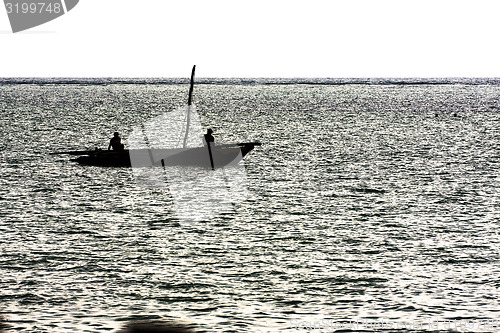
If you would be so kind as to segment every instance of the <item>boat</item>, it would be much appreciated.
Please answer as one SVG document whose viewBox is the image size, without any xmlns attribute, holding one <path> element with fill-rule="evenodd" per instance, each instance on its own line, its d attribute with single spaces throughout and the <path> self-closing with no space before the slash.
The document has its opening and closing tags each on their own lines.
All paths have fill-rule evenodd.
<svg viewBox="0 0 500 333">
<path fill-rule="evenodd" d="M 79 157 L 70 160 L 83 165 L 110 167 L 135 167 L 176 166 L 189 166 L 204 167 L 214 169 L 237 164 L 256 146 L 260 146 L 261 142 L 251 142 L 216 145 L 212 142 L 203 142 L 200 123 L 192 103 L 192 98 L 194 83 L 194 75 L 196 66 L 193 66 L 191 77 L 187 108 L 181 108 L 179 117 L 185 120 L 185 126 L 181 125 L 184 138 L 175 137 L 167 142 L 160 136 L 164 142 L 151 145 L 143 132 L 144 125 L 138 128 L 131 133 L 133 148 L 121 150 L 106 150 L 100 149 L 57 152 L 49 153 L 53 155 L 65 154 Z M 148 121 L 155 126 L 169 126 L 173 121 L 174 116 L 168 114 L 164 117 L 160 116 Z M 198 123 L 198 127 L 194 131 L 189 129 Z M 177 132 L 170 129 L 165 133 L 172 133 Z M 169 142 L 176 142 L 172 146 Z M 181 147 L 179 141 L 183 142 Z"/>
<path fill-rule="evenodd" d="M 173 166 L 187 166 L 212 167 L 208 151 L 208 147 L 197 147 L 199 148 L 157 149 L 141 149 L 117 151 L 97 149 L 93 150 L 75 151 L 50 153 L 52 155 L 60 154 L 77 155 L 81 156 L 70 160 L 85 165 L 109 167 L 128 167 Z M 246 155 L 256 146 L 260 146 L 261 142 L 249 142 L 242 143 L 219 145 L 212 146 L 211 150 L 214 168 L 218 168 L 237 164 Z"/>
</svg>

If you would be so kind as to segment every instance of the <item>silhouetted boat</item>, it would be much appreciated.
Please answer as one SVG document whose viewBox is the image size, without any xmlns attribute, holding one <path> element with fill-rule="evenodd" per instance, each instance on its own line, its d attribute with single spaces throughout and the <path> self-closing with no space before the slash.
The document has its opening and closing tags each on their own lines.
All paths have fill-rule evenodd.
<svg viewBox="0 0 500 333">
<path fill-rule="evenodd" d="M 192 166 L 211 167 L 208 151 L 208 146 L 195 148 L 159 149 L 141 149 L 118 151 L 95 149 L 97 150 L 74 151 L 50 153 L 53 155 L 58 154 L 79 155 L 81 156 L 71 160 L 85 165 L 112 167 L 130 167 L 165 166 Z M 214 167 L 218 168 L 236 164 L 256 146 L 261 146 L 260 142 L 249 142 L 245 143 L 229 144 L 212 146 L 211 150 L 212 152 Z M 132 158 L 130 153 L 132 151 Z"/>
<path fill-rule="evenodd" d="M 218 168 L 236 164 L 256 146 L 261 146 L 260 142 L 253 142 L 218 145 L 203 143 L 201 128 L 198 121 L 198 128 L 192 124 L 191 119 L 197 120 L 197 114 L 191 106 L 194 81 L 195 66 L 193 66 L 189 93 L 188 106 L 186 110 L 186 124 L 176 124 L 174 120 L 160 116 L 149 121 L 149 125 L 157 126 L 168 125 L 172 122 L 176 126 L 186 130 L 183 140 L 177 137 L 166 139 L 160 136 L 160 141 L 166 142 L 168 147 L 129 149 L 120 151 L 99 149 L 91 150 L 56 152 L 50 155 L 63 154 L 80 156 L 71 160 L 86 165 L 112 167 L 132 167 L 167 166 L 196 166 Z M 131 134 L 135 143 L 142 143 L 150 147 L 142 129 L 136 129 Z M 197 133 L 190 132 L 189 128 L 194 126 Z M 176 143 L 183 141 L 182 147 L 177 147 Z M 170 129 L 167 134 L 177 132 Z M 194 144 L 194 146 L 188 148 L 188 143 Z M 176 142 L 173 146 L 167 143 Z"/>
</svg>

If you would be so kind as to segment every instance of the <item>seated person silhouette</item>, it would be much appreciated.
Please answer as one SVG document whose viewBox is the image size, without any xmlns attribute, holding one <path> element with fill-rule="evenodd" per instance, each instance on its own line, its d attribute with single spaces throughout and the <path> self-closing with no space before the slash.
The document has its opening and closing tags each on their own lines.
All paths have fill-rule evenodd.
<svg viewBox="0 0 500 333">
<path fill-rule="evenodd" d="M 208 130 L 207 128 L 207 133 L 204 135 L 206 143 L 207 143 L 207 145 L 211 143 L 214 143 L 214 139 L 213 134 L 212 136 L 213 131 L 210 127 Z"/>
<path fill-rule="evenodd" d="M 108 148 L 109 151 L 111 148 L 112 147 L 114 151 L 122 151 L 124 150 L 124 146 L 121 142 L 121 139 L 118 132 L 114 132 L 114 136 L 115 137 L 111 138 Z"/>
</svg>

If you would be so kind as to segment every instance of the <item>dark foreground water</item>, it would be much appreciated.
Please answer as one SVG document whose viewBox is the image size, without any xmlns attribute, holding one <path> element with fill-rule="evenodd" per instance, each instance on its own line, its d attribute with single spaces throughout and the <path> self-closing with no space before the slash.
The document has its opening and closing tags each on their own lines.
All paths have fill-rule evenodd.
<svg viewBox="0 0 500 333">
<path fill-rule="evenodd" d="M 212 85 L 208 79 L 195 87 L 195 101 L 204 127 L 212 126 L 218 143 L 260 140 L 263 144 L 245 157 L 248 196 L 227 212 L 205 220 L 185 224 L 177 219 L 171 198 L 163 190 L 138 186 L 131 169 L 87 167 L 70 162 L 67 156 L 48 156 L 51 151 L 104 147 L 116 129 L 126 138 L 132 128 L 155 116 L 185 104 L 188 87 L 180 81 L 68 80 L 52 84 L 52 80 L 2 80 L 0 89 L 0 311 L 11 331 L 62 332 L 114 332 L 133 320 L 176 321 L 201 332 L 335 331 L 341 328 L 352 331 L 500 331 L 500 239 L 500 83 L 469 80 L 439 85 L 439 80 L 404 82 L 303 81 L 277 80 L 220 81 Z"/>
</svg>

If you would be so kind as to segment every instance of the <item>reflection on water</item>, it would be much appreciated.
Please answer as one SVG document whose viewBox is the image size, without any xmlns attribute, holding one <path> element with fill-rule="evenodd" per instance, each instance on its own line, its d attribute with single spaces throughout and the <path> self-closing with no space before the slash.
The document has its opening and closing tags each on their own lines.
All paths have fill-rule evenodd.
<svg viewBox="0 0 500 333">
<path fill-rule="evenodd" d="M 219 211 L 212 217 L 183 224 L 174 201 L 201 197 L 196 180 L 174 168 L 164 170 L 168 183 L 175 179 L 183 196 L 176 197 L 166 188 L 139 186 L 131 169 L 86 167 L 69 162 L 65 156 L 48 156 L 50 151 L 102 147 L 115 130 L 125 134 L 144 121 L 185 103 L 186 85 L 76 85 L 29 85 L 2 85 L 0 92 L 0 228 L 1 310 L 12 331 L 69 331 L 90 332 L 119 331 L 129 320 L 196 323 L 187 327 L 200 331 L 295 331 L 294 323 L 342 322 L 367 320 L 397 324 L 452 320 L 496 320 L 498 307 L 500 188 L 499 170 L 500 132 L 500 86 L 488 85 L 200 85 L 196 91 L 196 101 L 203 127 L 213 127 L 218 143 L 260 141 L 264 144 L 245 157 L 247 196 L 232 192 L 215 198 Z M 238 200 L 226 211 L 228 195 Z M 206 193 L 218 193 L 218 189 L 208 188 Z"/>
</svg>

